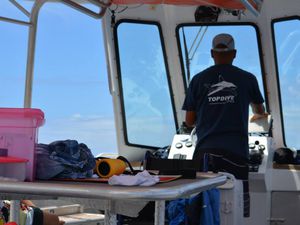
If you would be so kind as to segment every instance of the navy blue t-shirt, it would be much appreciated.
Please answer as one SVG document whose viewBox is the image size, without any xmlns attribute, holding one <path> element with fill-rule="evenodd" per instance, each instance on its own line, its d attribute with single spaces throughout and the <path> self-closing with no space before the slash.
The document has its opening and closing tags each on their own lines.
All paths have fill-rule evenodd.
<svg viewBox="0 0 300 225">
<path fill-rule="evenodd" d="M 224 149 L 243 157 L 248 157 L 248 129 L 249 103 L 260 104 L 264 102 L 263 98 L 259 89 L 256 77 L 252 74 L 239 68 L 229 64 L 214 65 L 194 76 L 190 83 L 182 109 L 188 111 L 196 111 L 196 130 L 198 142 L 197 149 Z"/>
</svg>

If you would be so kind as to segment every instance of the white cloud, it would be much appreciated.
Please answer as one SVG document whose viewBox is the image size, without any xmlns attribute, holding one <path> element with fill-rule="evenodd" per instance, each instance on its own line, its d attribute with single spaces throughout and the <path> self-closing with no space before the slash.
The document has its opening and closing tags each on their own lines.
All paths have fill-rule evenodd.
<svg viewBox="0 0 300 225">
<path fill-rule="evenodd" d="M 300 90 L 299 89 L 294 87 L 295 86 L 289 86 L 288 89 L 289 93 L 291 96 L 289 97 L 300 97 Z"/>
<path fill-rule="evenodd" d="M 81 114 L 74 114 L 71 116 L 71 120 L 77 120 L 82 118 Z"/>
</svg>

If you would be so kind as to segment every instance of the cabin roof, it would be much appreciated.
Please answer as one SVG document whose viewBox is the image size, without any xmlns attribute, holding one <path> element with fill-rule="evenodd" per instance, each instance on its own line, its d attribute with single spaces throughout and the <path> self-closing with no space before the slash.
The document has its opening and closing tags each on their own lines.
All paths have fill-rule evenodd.
<svg viewBox="0 0 300 225">
<path fill-rule="evenodd" d="M 113 4 L 121 5 L 140 4 L 161 4 L 182 5 L 202 5 L 213 6 L 230 9 L 245 9 L 245 2 L 250 3 L 253 7 L 257 8 L 258 6 L 256 2 L 263 2 L 261 1 L 255 1 L 251 0 L 247 1 L 247 0 L 243 1 L 239 0 L 111 0 L 112 5 Z"/>
</svg>

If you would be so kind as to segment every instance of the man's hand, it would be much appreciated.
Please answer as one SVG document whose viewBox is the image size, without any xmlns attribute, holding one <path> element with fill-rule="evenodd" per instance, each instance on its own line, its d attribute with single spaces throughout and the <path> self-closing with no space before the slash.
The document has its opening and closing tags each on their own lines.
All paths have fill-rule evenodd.
<svg viewBox="0 0 300 225">
<path fill-rule="evenodd" d="M 263 112 L 265 113 L 259 114 L 255 114 L 250 118 L 250 122 L 253 122 L 257 120 L 265 118 L 269 116 L 269 113 Z"/>
</svg>

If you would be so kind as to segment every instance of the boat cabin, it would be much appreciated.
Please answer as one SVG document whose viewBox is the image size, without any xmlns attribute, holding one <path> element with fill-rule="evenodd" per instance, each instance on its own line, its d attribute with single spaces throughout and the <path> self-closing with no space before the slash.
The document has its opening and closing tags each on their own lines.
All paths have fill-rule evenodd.
<svg viewBox="0 0 300 225">
<path fill-rule="evenodd" d="M 244 220 L 246 225 L 269 224 L 295 225 L 299 223 L 300 199 L 300 162 L 296 163 L 277 164 L 273 162 L 274 152 L 280 148 L 289 148 L 299 161 L 300 138 L 297 131 L 300 127 L 300 64 L 298 60 L 300 56 L 300 2 L 296 0 L 165 0 L 47 0 L 10 0 L 8 1 L 27 18 L 23 20 L 0 15 L 0 22 L 22 27 L 26 46 L 26 60 L 24 73 L 21 79 L 24 83 L 15 82 L 16 87 L 22 87 L 23 93 L 18 94 L 24 98 L 18 104 L 25 108 L 45 108 L 46 127 L 51 121 L 51 113 L 60 109 L 47 106 L 52 101 L 46 99 L 51 96 L 42 89 L 49 80 L 43 80 L 43 74 L 53 71 L 56 88 L 60 85 L 59 81 L 67 82 L 75 87 L 73 96 L 61 85 L 59 94 L 53 93 L 58 100 L 69 94 L 74 101 L 70 107 L 74 107 L 81 95 L 87 96 L 88 90 L 83 87 L 93 82 L 93 78 L 89 77 L 90 69 L 88 64 L 84 72 L 85 80 L 78 81 L 76 70 L 81 61 L 71 61 L 73 55 L 80 55 L 84 49 L 70 47 L 63 60 L 57 63 L 57 68 L 39 60 L 42 50 L 36 55 L 38 44 L 50 38 L 39 34 L 39 30 L 46 29 L 39 23 L 39 19 L 47 14 L 47 7 L 58 10 L 60 5 L 88 18 L 99 24 L 98 42 L 86 41 L 96 53 L 101 45 L 106 58 L 98 59 L 104 71 L 98 71 L 100 76 L 105 77 L 106 90 L 99 92 L 91 90 L 90 95 L 102 94 L 107 99 L 96 104 L 104 109 L 111 106 L 110 117 L 114 123 L 109 123 L 110 128 L 114 130 L 113 140 L 115 149 L 113 153 L 104 149 L 96 150 L 103 155 L 122 155 L 133 161 L 142 161 L 146 152 L 170 148 L 174 137 L 180 130 L 185 119 L 185 112 L 182 107 L 189 83 L 194 75 L 214 64 L 211 54 L 212 38 L 219 33 L 229 33 L 234 37 L 237 54 L 233 64 L 255 75 L 265 101 L 264 105 L 270 116 L 263 124 L 253 124 L 249 122 L 249 153 L 260 153 L 260 161 L 250 166 L 251 217 Z M 93 138 L 93 144 L 102 142 L 111 130 L 92 128 L 93 134 L 79 133 L 83 137 L 88 136 Z M 50 39 L 60 39 L 63 46 L 68 45 L 71 40 L 63 37 L 68 33 L 67 25 L 65 29 L 53 34 Z M 68 63 L 69 67 L 75 69 L 73 76 L 59 77 L 59 66 Z M 58 136 L 51 137 L 53 126 L 45 134 L 41 128 L 39 135 L 53 138 L 62 137 L 69 138 L 65 132 Z M 86 108 L 90 102 L 88 96 L 79 107 Z M 69 124 L 61 121 L 56 125 L 58 130 Z M 94 56 L 85 53 L 85 59 L 91 57 L 91 64 L 96 62 Z M 64 107 L 68 108 L 68 102 L 59 103 L 63 115 Z M 55 32 L 60 22 L 54 19 L 57 23 L 49 26 Z M 56 57 L 49 47 L 49 59 Z M 1 100 L 1 107 L 8 107 L 7 102 Z M 73 120 L 79 119 L 83 116 L 75 114 Z M 6 74 L 0 68 L 0 78 Z M 80 43 L 81 35 L 75 40 Z M 102 124 L 107 122 L 105 115 Z M 75 126 L 71 128 L 86 130 Z M 19 52 L 13 52 L 16 58 Z M 92 123 L 94 119 L 86 118 Z M 82 35 L 86 31 L 82 28 Z"/>
</svg>

